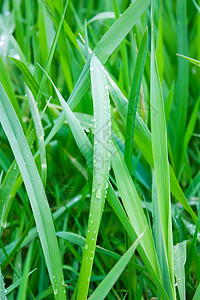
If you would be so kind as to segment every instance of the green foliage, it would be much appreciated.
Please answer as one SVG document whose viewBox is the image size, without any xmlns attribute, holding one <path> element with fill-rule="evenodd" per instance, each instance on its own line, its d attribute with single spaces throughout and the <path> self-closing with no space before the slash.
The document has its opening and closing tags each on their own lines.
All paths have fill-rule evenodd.
<svg viewBox="0 0 200 300">
<path fill-rule="evenodd" d="M 199 133 L 200 39 L 200 1 L 173 0 L 165 1 L 136 0 L 132 1 L 118 1 L 8 0 L 0 2 L 0 234 L 0 299 L 8 299 L 124 299 L 199 299 L 200 291 L 199 209 L 200 169 Z"/>
</svg>

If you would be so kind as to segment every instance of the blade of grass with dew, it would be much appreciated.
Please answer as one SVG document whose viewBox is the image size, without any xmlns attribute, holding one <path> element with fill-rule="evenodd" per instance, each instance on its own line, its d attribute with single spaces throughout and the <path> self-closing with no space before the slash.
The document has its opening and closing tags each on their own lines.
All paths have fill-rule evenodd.
<svg viewBox="0 0 200 300">
<path fill-rule="evenodd" d="M 176 278 L 176 283 L 178 288 L 180 299 L 180 300 L 184 300 L 186 299 L 185 288 L 185 271 L 186 253 L 186 249 L 187 241 L 184 241 L 174 246 L 174 274 Z"/>
<path fill-rule="evenodd" d="M 109 175 L 111 155 L 111 123 L 110 110 L 109 95 L 107 87 L 106 74 L 105 76 L 104 68 L 96 57 L 97 56 L 92 56 L 90 66 L 92 90 L 92 94 L 94 106 L 94 141 L 93 164 L 93 174 L 92 191 L 87 234 L 79 278 L 77 296 L 77 300 L 83 300 L 87 298 L 88 291 L 92 268 L 97 238 L 102 215 L 108 186 Z"/>
<path fill-rule="evenodd" d="M 199 67 L 200 67 L 200 61 L 196 60 L 197 59 L 190 58 L 190 57 L 179 54 L 176 55 L 180 57 L 181 57 L 187 60 L 193 64 Z"/>
<path fill-rule="evenodd" d="M 154 165 L 156 181 L 157 195 L 162 235 L 165 254 L 167 258 L 167 263 L 170 274 L 171 288 L 171 294 L 172 295 L 168 294 L 169 299 L 175 299 L 174 276 L 173 246 L 172 232 L 171 209 L 170 186 L 170 178 L 168 157 L 167 146 L 167 132 L 163 98 L 161 85 L 159 77 L 156 59 L 155 55 L 154 42 L 154 34 L 153 25 L 154 19 L 153 17 L 154 7 L 152 4 L 151 19 L 151 64 L 150 97 L 150 101 L 151 107 L 154 107 L 158 114 L 154 114 L 152 109 L 151 112 L 151 119 L 152 141 L 152 150 L 154 161 Z M 164 279 L 165 274 L 162 274 Z"/>
<path fill-rule="evenodd" d="M 0 269 L 0 299 L 5 300 L 7 299 L 6 295 L 6 291 L 5 287 L 4 278 L 1 271 L 1 267 Z"/>
<path fill-rule="evenodd" d="M 128 108 L 126 124 L 125 143 L 124 158 L 130 173 L 132 172 L 133 147 L 134 133 L 135 121 L 138 101 L 140 90 L 143 72 L 146 58 L 147 48 L 148 29 L 146 29 L 141 39 L 137 57 L 134 71 L 131 90 L 130 94 L 130 98 L 128 104 Z"/>
<path fill-rule="evenodd" d="M 2 85 L 0 84 L 1 97 L 0 108 L 0 118 L 2 126 L 6 134 L 20 170 L 23 178 L 33 212 L 39 235 L 51 281 L 54 291 L 55 297 L 58 299 L 66 299 L 64 286 L 62 285 L 63 277 L 62 267 L 60 255 L 51 214 L 45 192 L 36 166 L 33 157 L 22 129 L 8 97 L 4 90 Z"/>
<path fill-rule="evenodd" d="M 127 251 L 120 259 L 112 269 L 106 276 L 105 278 L 99 285 L 93 293 L 89 298 L 90 300 L 99 299 L 105 299 L 107 295 L 114 285 L 126 267 L 134 253 L 138 245 L 143 237 L 144 233 L 142 233 L 136 240 L 133 244 Z"/>
<path fill-rule="evenodd" d="M 38 140 L 39 149 L 41 166 L 41 179 L 44 187 L 46 186 L 47 174 L 47 170 L 46 153 L 44 141 L 44 131 L 42 125 L 40 116 L 39 111 L 32 93 L 31 93 L 30 89 L 26 86 L 25 85 L 26 91 L 26 92 L 33 120 Z"/>
<path fill-rule="evenodd" d="M 138 146 L 148 163 L 153 167 L 152 147 L 151 140 L 151 133 L 144 122 L 140 116 L 136 112 L 135 131 L 135 140 Z M 124 124 L 126 124 L 127 113 L 128 109 L 128 101 L 116 84 L 106 72 L 109 86 L 109 91 L 115 104 L 117 109 L 123 120 Z M 188 212 L 196 224 L 197 217 L 187 201 L 183 192 L 178 182 L 173 170 L 169 164 L 170 172 L 170 185 L 171 191 L 174 196 L 183 206 Z M 154 116 L 157 112 L 153 107 Z"/>
</svg>

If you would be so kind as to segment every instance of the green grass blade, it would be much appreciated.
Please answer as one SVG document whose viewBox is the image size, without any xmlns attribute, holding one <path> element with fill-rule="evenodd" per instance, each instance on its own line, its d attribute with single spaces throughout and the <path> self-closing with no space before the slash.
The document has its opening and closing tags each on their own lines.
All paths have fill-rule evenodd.
<svg viewBox="0 0 200 300">
<path fill-rule="evenodd" d="M 103 67 L 98 59 L 94 55 L 91 60 L 90 67 L 92 88 L 92 92 L 94 107 L 94 143 L 93 166 L 93 174 L 92 191 L 87 234 L 79 278 L 78 290 L 77 295 L 77 299 L 82 300 L 86 299 L 87 297 L 89 285 L 93 262 L 97 238 L 107 190 L 108 186 L 111 154 L 111 126 L 110 109 L 109 96 L 105 72 Z"/>
<path fill-rule="evenodd" d="M 193 298 L 193 300 L 199 300 L 200 298 L 200 284 L 199 284 Z"/>
<path fill-rule="evenodd" d="M 62 265 L 54 227 L 48 203 L 44 189 L 36 166 L 33 157 L 22 129 L 11 104 L 1 84 L 0 85 L 1 96 L 0 109 L 0 117 L 1 123 L 10 143 L 13 152 L 22 175 L 29 198 L 38 231 L 44 254 L 55 296 L 58 299 L 65 299 L 66 297 L 64 293 L 65 289 L 61 283 L 63 279 Z"/>
<path fill-rule="evenodd" d="M 147 52 L 147 46 L 148 30 L 146 29 L 141 39 L 140 46 L 139 48 L 135 66 L 133 77 L 131 90 L 130 97 L 128 104 L 128 111 L 127 115 L 126 126 L 125 143 L 124 158 L 130 173 L 132 172 L 132 168 L 133 148 L 134 132 L 136 113 L 137 107 L 140 91 L 141 84 Z"/>
<path fill-rule="evenodd" d="M 13 292 L 14 289 L 18 287 L 21 283 L 23 279 L 23 277 L 17 280 L 11 285 L 7 288 L 7 292 L 6 295 L 7 295 L 12 292 Z M 37 270 L 35 269 L 33 270 L 27 274 L 27 278 L 28 277 L 35 271 Z"/>
<path fill-rule="evenodd" d="M 100 299 L 105 299 L 107 295 L 122 273 L 129 262 L 142 238 L 143 238 L 144 233 L 142 233 L 136 240 L 134 243 L 127 251 L 123 256 L 116 264 L 112 269 L 107 275 L 103 281 L 102 281 L 94 292 L 89 298 L 91 300 L 97 299 L 102 300 Z"/>
<path fill-rule="evenodd" d="M 0 269 L 0 299 L 5 300 L 7 299 L 6 295 L 6 291 L 5 287 L 4 278 L 1 271 L 1 267 Z"/>
<path fill-rule="evenodd" d="M 151 108 L 151 119 L 152 141 L 152 153 L 153 153 L 157 192 L 159 212 L 161 225 L 161 229 L 163 240 L 165 254 L 167 258 L 167 262 L 170 274 L 171 286 L 171 294 L 167 293 L 170 299 L 174 299 L 175 295 L 174 282 L 174 273 L 173 250 L 172 228 L 171 215 L 170 181 L 169 165 L 168 161 L 167 140 L 167 134 L 166 123 L 163 98 L 161 85 L 159 77 L 156 59 L 155 54 L 154 44 L 153 17 L 153 6 L 152 9 L 152 13 L 151 50 L 151 75 L 150 96 L 150 100 L 151 106 L 157 111 L 156 115 Z"/>
<path fill-rule="evenodd" d="M 175 122 L 176 122 L 177 129 L 174 133 L 174 137 L 175 141 L 174 146 L 174 157 L 176 174 L 179 176 L 179 173 L 183 165 L 179 165 L 182 160 L 183 152 L 182 153 L 183 145 L 183 140 L 185 133 L 187 119 L 188 105 L 189 78 L 189 66 L 188 61 L 178 57 L 178 67 L 177 90 L 177 102 Z M 188 43 L 187 20 L 187 0 L 177 0 L 177 26 L 178 48 L 178 52 L 183 55 L 187 56 L 188 52 Z"/>
<path fill-rule="evenodd" d="M 180 300 L 184 300 L 186 299 L 185 288 L 185 271 L 186 253 L 186 248 L 187 242 L 185 241 L 181 243 L 180 243 L 175 246 L 174 247 L 174 266 L 176 281 L 179 293 L 180 299 Z"/>
<path fill-rule="evenodd" d="M 33 258 L 32 256 L 33 254 L 33 248 L 34 242 L 32 242 L 28 250 L 28 251 L 25 262 L 24 267 L 22 279 L 17 296 L 17 300 L 25 300 L 27 299 L 28 281 L 29 277 L 28 275 L 30 271 L 31 266 L 31 262 Z"/>
<path fill-rule="evenodd" d="M 88 143 L 88 139 L 86 134 L 83 130 L 80 123 L 73 113 L 56 87 L 51 79 L 45 71 L 45 70 L 41 68 L 41 65 L 40 67 L 49 79 L 51 82 L 56 92 L 58 98 L 62 107 L 63 111 L 71 129 L 74 137 L 79 148 L 86 160 L 91 171 L 93 166 L 91 156 L 92 151 L 93 151 L 91 143 Z"/>
<path fill-rule="evenodd" d="M 47 170 L 46 153 L 44 139 L 44 131 L 42 125 L 40 116 L 38 108 L 32 93 L 31 93 L 30 89 L 26 86 L 26 91 L 29 104 L 35 128 L 38 141 L 40 155 L 41 167 L 41 179 L 44 187 L 46 186 L 47 174 Z"/>
<path fill-rule="evenodd" d="M 190 58 L 190 57 L 179 54 L 177 54 L 178 56 L 183 58 L 187 60 L 193 64 L 199 67 L 200 67 L 200 61 L 196 60 L 197 59 Z"/>
</svg>

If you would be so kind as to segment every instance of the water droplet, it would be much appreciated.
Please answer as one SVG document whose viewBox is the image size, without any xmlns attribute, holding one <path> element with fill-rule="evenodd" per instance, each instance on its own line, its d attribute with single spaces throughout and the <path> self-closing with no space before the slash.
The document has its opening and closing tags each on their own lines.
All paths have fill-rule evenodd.
<svg viewBox="0 0 200 300">
<path fill-rule="evenodd" d="M 100 179 L 98 182 L 97 180 L 97 185 L 100 185 L 101 183 Z"/>
<path fill-rule="evenodd" d="M 102 188 L 101 187 L 97 189 L 96 194 L 96 198 L 99 198 L 97 199 L 101 198 L 101 196 Z"/>
<path fill-rule="evenodd" d="M 97 145 L 98 143 L 97 139 L 96 141 L 95 139 L 94 144 Z"/>
<path fill-rule="evenodd" d="M 92 259 L 94 258 L 90 257 L 91 260 L 94 260 Z"/>
<path fill-rule="evenodd" d="M 108 84 L 107 86 L 106 84 L 105 89 L 108 90 L 109 88 Z"/>
<path fill-rule="evenodd" d="M 101 66 L 101 70 L 104 70 L 104 68 L 105 67 Z"/>
<path fill-rule="evenodd" d="M 93 220 L 91 220 L 91 224 L 93 224 Z"/>
<path fill-rule="evenodd" d="M 20 60 L 20 58 L 19 54 L 15 54 L 13 57 L 18 60 Z"/>
<path fill-rule="evenodd" d="M 94 158 L 93 163 L 96 164 L 96 159 L 95 160 Z"/>
<path fill-rule="evenodd" d="M 93 231 L 93 234 L 96 234 L 96 231 Z"/>
<path fill-rule="evenodd" d="M 109 158 L 111 157 L 111 153 L 109 151 L 107 154 L 108 159 Z"/>
<path fill-rule="evenodd" d="M 56 295 L 58 294 L 58 290 L 56 288 L 54 291 L 55 296 Z"/>
<path fill-rule="evenodd" d="M 110 128 L 111 124 L 111 121 L 108 121 L 108 125 Z"/>
<path fill-rule="evenodd" d="M 55 277 L 57 276 L 53 275 L 53 279 L 57 278 Z"/>
<path fill-rule="evenodd" d="M 94 71 L 94 67 L 91 67 L 90 70 L 91 72 Z"/>
<path fill-rule="evenodd" d="M 85 247 L 86 251 L 88 249 L 88 245 L 86 243 Z"/>
<path fill-rule="evenodd" d="M 108 188 L 108 183 L 107 181 L 105 187 Z"/>
</svg>

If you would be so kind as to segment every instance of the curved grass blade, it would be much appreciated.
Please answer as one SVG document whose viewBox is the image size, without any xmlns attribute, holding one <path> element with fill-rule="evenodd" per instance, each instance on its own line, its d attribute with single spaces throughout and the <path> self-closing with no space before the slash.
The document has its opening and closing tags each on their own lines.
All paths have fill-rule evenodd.
<svg viewBox="0 0 200 300">
<path fill-rule="evenodd" d="M 7 295 L 13 291 L 14 289 L 20 285 L 23 279 L 23 277 L 17 280 L 11 285 L 7 288 L 7 292 L 6 295 Z M 33 270 L 27 274 L 27 278 L 28 277 L 37 269 L 35 269 Z"/>
<path fill-rule="evenodd" d="M 54 291 L 55 297 L 58 299 L 65 299 L 66 297 L 64 293 L 65 289 L 61 283 L 63 280 L 62 264 L 54 227 L 51 214 L 45 192 L 33 157 L 22 129 L 7 95 L 4 90 L 2 85 L 0 83 L 0 93 L 1 97 L 0 108 L 0 118 L 2 126 L 8 139 L 23 178 L 33 212 L 37 228 L 39 235 L 51 281 Z"/>
<path fill-rule="evenodd" d="M 147 51 L 147 45 L 148 29 L 146 29 L 141 39 L 140 46 L 139 48 L 136 62 L 133 76 L 132 85 L 129 102 L 128 103 L 128 109 L 126 123 L 125 143 L 124 158 L 130 173 L 132 173 L 132 165 L 133 151 L 134 129 L 135 125 L 136 113 L 139 96 L 142 78 Z"/>
<path fill-rule="evenodd" d="M 26 85 L 26 91 L 30 109 L 31 111 L 32 116 L 38 140 L 39 149 L 41 165 L 41 179 L 44 187 L 46 186 L 47 174 L 47 170 L 46 153 L 44 139 L 44 132 L 41 121 L 40 115 L 34 98 L 33 95 L 28 87 Z"/>
<path fill-rule="evenodd" d="M 107 191 L 109 175 L 111 154 L 111 124 L 110 109 L 109 96 L 105 72 L 103 67 L 98 59 L 94 55 L 91 60 L 90 67 L 92 88 L 92 92 L 94 107 L 94 141 L 93 164 L 93 174 L 92 191 L 87 233 L 86 240 L 81 267 L 78 286 L 77 300 L 83 300 L 87 298 L 88 291 L 92 268 L 98 233 L 99 228 Z"/>
<path fill-rule="evenodd" d="M 51 82 L 56 92 L 58 98 L 62 107 L 63 111 L 71 129 L 74 137 L 79 148 L 86 160 L 90 169 L 91 171 L 92 169 L 92 165 L 91 154 L 93 150 L 92 147 L 91 143 L 87 143 L 88 139 L 86 133 L 83 131 L 80 123 L 73 113 L 56 87 L 53 82 L 44 69 L 40 66 L 40 67 L 46 75 Z"/>
<path fill-rule="evenodd" d="M 136 240 L 134 243 L 121 258 L 107 275 L 105 278 L 99 285 L 93 293 L 89 298 L 89 300 L 93 300 L 97 299 L 101 300 L 105 299 L 105 298 L 122 273 L 129 262 L 135 251 L 138 245 L 143 237 L 144 233 L 142 233 Z"/>
</svg>

